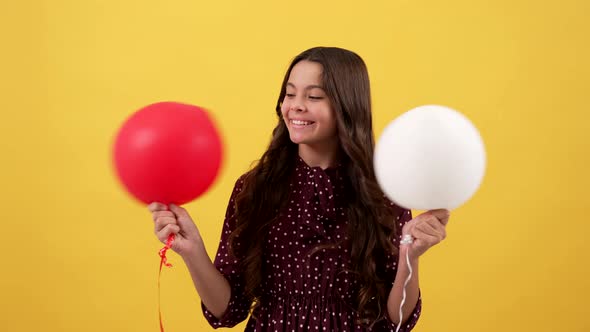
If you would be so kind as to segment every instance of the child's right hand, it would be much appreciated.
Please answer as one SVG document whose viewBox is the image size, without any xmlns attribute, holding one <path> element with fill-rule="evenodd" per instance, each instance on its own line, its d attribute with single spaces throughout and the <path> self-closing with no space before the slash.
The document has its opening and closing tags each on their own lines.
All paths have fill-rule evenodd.
<svg viewBox="0 0 590 332">
<path fill-rule="evenodd" d="M 204 244 L 199 231 L 189 214 L 184 208 L 171 204 L 169 207 L 162 203 L 154 202 L 147 206 L 152 215 L 155 226 L 155 234 L 160 241 L 165 244 L 170 234 L 175 234 L 176 236 L 170 248 L 181 256 L 184 257 L 194 254 Z"/>
</svg>

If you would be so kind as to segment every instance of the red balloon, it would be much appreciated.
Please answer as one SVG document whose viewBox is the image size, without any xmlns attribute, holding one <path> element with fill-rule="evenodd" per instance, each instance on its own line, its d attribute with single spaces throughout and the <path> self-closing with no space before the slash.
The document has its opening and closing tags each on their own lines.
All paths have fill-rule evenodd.
<svg viewBox="0 0 590 332">
<path fill-rule="evenodd" d="M 222 161 L 222 141 L 214 124 L 205 110 L 196 106 L 172 102 L 160 102 L 142 108 L 125 121 L 116 136 L 113 151 L 113 159 L 117 175 L 129 193 L 143 203 L 159 202 L 167 204 L 173 203 L 179 205 L 192 201 L 205 192 L 217 177 Z"/>
</svg>

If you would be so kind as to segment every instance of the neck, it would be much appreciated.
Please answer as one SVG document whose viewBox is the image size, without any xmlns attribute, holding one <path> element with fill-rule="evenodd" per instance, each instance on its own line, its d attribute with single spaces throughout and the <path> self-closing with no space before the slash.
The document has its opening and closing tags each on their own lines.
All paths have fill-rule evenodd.
<svg viewBox="0 0 590 332">
<path fill-rule="evenodd" d="M 332 144 L 327 145 L 325 144 L 319 146 L 304 144 L 299 144 L 298 151 L 299 155 L 305 162 L 305 163 L 311 167 L 319 167 L 325 169 L 331 166 L 335 166 L 339 160 L 340 156 L 340 151 L 339 146 L 337 141 Z"/>
</svg>

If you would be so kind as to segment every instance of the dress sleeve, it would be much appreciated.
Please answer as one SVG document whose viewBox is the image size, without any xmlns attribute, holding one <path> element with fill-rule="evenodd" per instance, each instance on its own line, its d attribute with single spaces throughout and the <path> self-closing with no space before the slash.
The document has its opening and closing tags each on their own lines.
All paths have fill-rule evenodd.
<svg viewBox="0 0 590 332">
<path fill-rule="evenodd" d="M 231 288 L 231 293 L 228 306 L 222 317 L 217 318 L 207 309 L 205 305 L 201 302 L 203 313 L 206 319 L 211 326 L 216 329 L 220 327 L 232 327 L 245 320 L 248 316 L 251 305 L 251 301 L 244 296 L 244 291 L 245 279 L 243 274 L 240 269 L 240 263 L 230 254 L 229 247 L 229 238 L 231 233 L 235 230 L 237 221 L 235 214 L 236 199 L 237 195 L 243 188 L 244 175 L 237 180 L 231 195 L 226 212 L 220 241 L 214 263 L 215 266 L 228 281 Z"/>
<path fill-rule="evenodd" d="M 412 219 L 412 215 L 411 211 L 397 206 L 393 203 L 390 203 L 397 213 L 395 218 L 396 226 L 400 230 L 400 234 L 393 240 L 393 244 L 398 249 L 401 241 L 401 230 L 404 225 Z M 408 318 L 398 331 L 402 332 L 409 332 L 415 327 L 421 314 L 422 304 L 421 293 L 419 289 L 418 300 L 414 309 Z M 388 270 L 388 273 L 391 277 L 391 286 L 392 288 L 397 271 L 397 257 L 392 256 L 386 266 Z M 385 315 L 388 327 L 392 331 L 396 331 L 398 323 L 396 322 L 392 322 L 388 314 Z"/>
</svg>

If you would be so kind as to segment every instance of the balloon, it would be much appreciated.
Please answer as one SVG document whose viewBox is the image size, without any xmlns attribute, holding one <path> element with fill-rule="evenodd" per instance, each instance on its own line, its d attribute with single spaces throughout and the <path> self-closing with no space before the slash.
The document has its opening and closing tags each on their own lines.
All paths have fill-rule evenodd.
<svg viewBox="0 0 590 332">
<path fill-rule="evenodd" d="M 183 204 L 195 199 L 206 191 L 217 177 L 222 161 L 222 141 L 214 124 L 206 111 L 197 106 L 172 102 L 161 102 L 146 106 L 133 114 L 126 120 L 116 135 L 113 152 L 113 160 L 117 175 L 128 192 L 141 202 L 148 204 L 152 202 Z"/>
<path fill-rule="evenodd" d="M 376 145 L 374 156 L 374 164 L 377 180 L 384 193 L 395 203 L 408 209 L 422 210 L 445 209 L 452 210 L 462 205 L 473 196 L 481 184 L 486 169 L 486 155 L 483 141 L 476 127 L 462 114 L 448 107 L 435 105 L 428 105 L 415 108 L 403 114 L 393 121 L 385 128 Z"/>
</svg>

